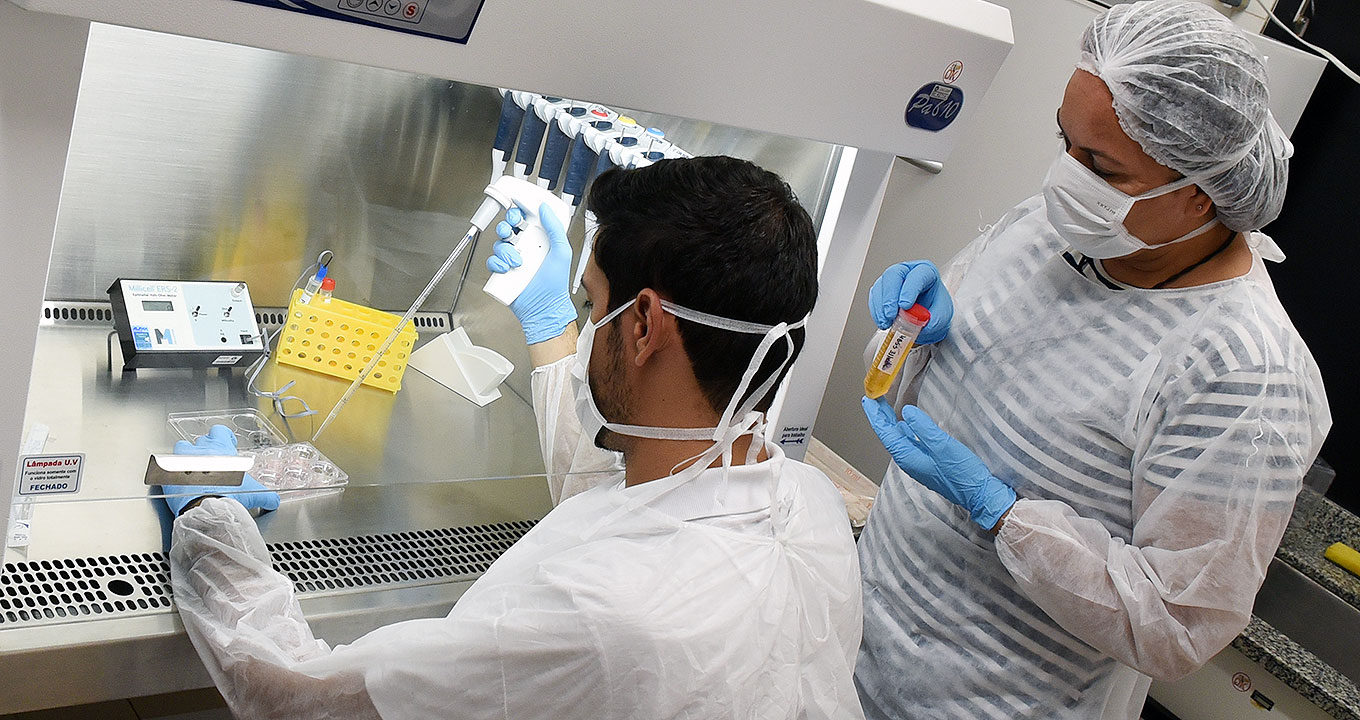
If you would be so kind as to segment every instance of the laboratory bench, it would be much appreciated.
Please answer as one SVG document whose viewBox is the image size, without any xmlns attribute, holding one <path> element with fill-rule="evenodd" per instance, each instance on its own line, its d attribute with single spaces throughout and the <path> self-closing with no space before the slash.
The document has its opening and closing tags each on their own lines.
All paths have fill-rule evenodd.
<svg viewBox="0 0 1360 720">
<path fill-rule="evenodd" d="M 26 418 L 26 452 L 84 454 L 78 494 L 38 497 L 31 506 L 29 545 L 9 548 L 0 580 L 0 714 L 201 688 L 212 685 L 173 608 L 166 551 L 171 518 L 162 500 L 149 498 L 144 479 L 150 453 L 168 453 L 178 437 L 166 423 L 169 413 L 253 407 L 266 414 L 291 441 L 306 440 L 345 388 L 346 381 L 269 363 L 258 384 L 269 391 L 295 379 L 289 393 L 304 398 L 320 415 L 290 420 L 275 415 L 272 404 L 247 394 L 244 372 L 154 368 L 125 373 L 108 323 L 92 312 L 89 321 L 48 322 L 40 327 Z M 315 446 L 350 475 L 341 492 L 285 502 L 257 519 L 276 567 L 293 579 L 302 607 L 318 635 L 333 645 L 350 641 L 379 626 L 407 619 L 443 615 L 485 568 L 550 509 L 534 414 L 521 389 L 503 384 L 501 398 L 482 408 L 411 370 L 397 393 L 363 387 Z M 448 328 L 435 325 L 420 332 L 423 341 Z"/>
</svg>

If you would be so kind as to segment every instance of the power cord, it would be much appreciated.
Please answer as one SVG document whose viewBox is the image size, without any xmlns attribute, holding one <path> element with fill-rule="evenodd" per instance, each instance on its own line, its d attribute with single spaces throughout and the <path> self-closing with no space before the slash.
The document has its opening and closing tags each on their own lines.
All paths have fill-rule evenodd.
<svg viewBox="0 0 1360 720">
<path fill-rule="evenodd" d="M 1270 22 L 1286 33 L 1296 41 L 1317 53 L 1332 64 L 1353 82 L 1360 84 L 1360 75 L 1355 72 L 1328 50 L 1305 40 L 1287 24 L 1279 19 L 1274 13 L 1272 9 L 1267 7 L 1261 0 L 1248 0 L 1255 3 L 1265 11 Z"/>
</svg>

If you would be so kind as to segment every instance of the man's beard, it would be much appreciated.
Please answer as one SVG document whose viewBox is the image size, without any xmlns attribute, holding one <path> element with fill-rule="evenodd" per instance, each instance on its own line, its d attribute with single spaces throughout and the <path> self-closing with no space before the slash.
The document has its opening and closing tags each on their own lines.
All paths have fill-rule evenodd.
<svg viewBox="0 0 1360 720">
<path fill-rule="evenodd" d="M 623 343 L 620 330 L 614 321 L 604 328 L 606 357 L 604 372 L 599 375 L 588 373 L 590 389 L 600 412 L 608 422 L 627 424 L 629 420 L 627 410 L 632 396 L 624 381 Z M 630 444 L 627 437 L 603 427 L 593 440 L 596 446 L 603 449 L 624 453 Z"/>
</svg>

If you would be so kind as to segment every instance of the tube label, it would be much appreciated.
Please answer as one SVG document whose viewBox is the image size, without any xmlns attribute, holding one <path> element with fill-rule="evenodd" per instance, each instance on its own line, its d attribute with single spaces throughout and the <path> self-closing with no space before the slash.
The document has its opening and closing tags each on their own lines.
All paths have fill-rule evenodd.
<svg viewBox="0 0 1360 720">
<path fill-rule="evenodd" d="M 894 331 L 890 331 L 889 337 L 886 343 L 887 347 L 877 367 L 880 372 L 890 375 L 899 363 L 902 355 L 911 343 L 910 339 L 904 334 Z"/>
</svg>

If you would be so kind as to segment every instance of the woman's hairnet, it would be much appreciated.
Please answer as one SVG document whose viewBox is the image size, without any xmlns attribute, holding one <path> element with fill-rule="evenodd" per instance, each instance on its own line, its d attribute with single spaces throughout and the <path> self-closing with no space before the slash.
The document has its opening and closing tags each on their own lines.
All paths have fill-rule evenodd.
<svg viewBox="0 0 1360 720">
<path fill-rule="evenodd" d="M 1214 202 L 1223 225 L 1238 232 L 1257 229 L 1279 216 L 1286 188 L 1288 160 L 1294 149 L 1269 111 L 1265 63 L 1246 34 L 1213 9 L 1189 0 L 1151 0 L 1114 6 L 1097 17 L 1082 37 L 1082 58 L 1079 67 L 1103 79 L 1113 96 L 1113 105 L 1122 128 L 1152 159 L 1194 180 Z"/>
</svg>

